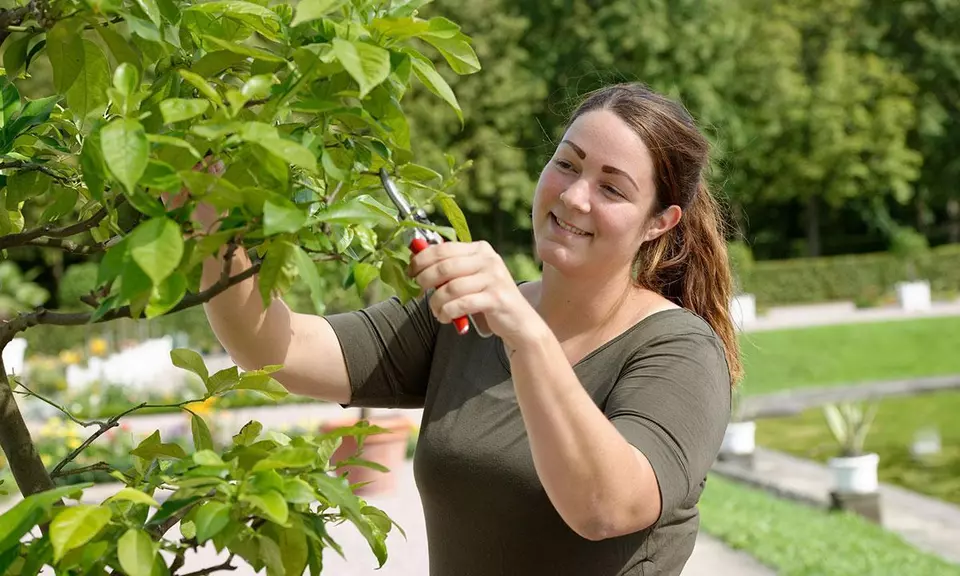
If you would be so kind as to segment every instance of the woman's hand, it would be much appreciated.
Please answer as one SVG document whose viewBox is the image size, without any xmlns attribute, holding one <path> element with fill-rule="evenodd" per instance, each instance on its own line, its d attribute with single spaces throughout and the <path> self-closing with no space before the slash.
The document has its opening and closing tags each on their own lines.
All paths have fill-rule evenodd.
<svg viewBox="0 0 960 576">
<path fill-rule="evenodd" d="M 489 331 L 501 337 L 509 348 L 515 348 L 523 339 L 535 336 L 543 326 L 542 319 L 521 292 L 502 259 L 486 241 L 465 243 L 449 242 L 430 246 L 418 254 L 412 256 L 408 273 L 424 290 L 436 289 L 428 299 L 432 312 L 441 323 L 451 323 L 454 318 L 470 315 L 479 323 L 485 324 Z"/>
</svg>

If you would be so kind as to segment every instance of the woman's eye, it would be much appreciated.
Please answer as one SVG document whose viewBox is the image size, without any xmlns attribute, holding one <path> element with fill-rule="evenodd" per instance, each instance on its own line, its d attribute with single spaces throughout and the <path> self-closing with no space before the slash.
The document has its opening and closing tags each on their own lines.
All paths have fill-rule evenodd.
<svg viewBox="0 0 960 576">
<path fill-rule="evenodd" d="M 603 186 L 603 189 L 608 192 L 616 196 L 620 197 L 624 197 L 617 189 L 611 186 Z"/>
<path fill-rule="evenodd" d="M 564 160 L 560 159 L 556 160 L 555 159 L 555 164 L 559 167 L 564 170 L 569 170 L 573 168 L 572 164 Z"/>
</svg>

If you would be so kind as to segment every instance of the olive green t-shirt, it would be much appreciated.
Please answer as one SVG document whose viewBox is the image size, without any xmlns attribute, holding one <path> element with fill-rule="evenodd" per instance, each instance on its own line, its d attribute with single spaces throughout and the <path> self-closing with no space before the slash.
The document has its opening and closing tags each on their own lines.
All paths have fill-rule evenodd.
<svg viewBox="0 0 960 576">
<path fill-rule="evenodd" d="M 718 452 L 730 412 L 729 374 L 720 340 L 703 319 L 687 310 L 675 309 L 654 313 L 583 358 L 573 367 L 580 381 L 600 409 L 631 444 L 644 454 L 655 470 L 662 496 L 662 515 L 651 528 L 602 541 L 588 541 L 569 528 L 549 500 L 535 470 L 524 422 L 516 398 L 508 362 L 501 339 L 457 334 L 451 326 L 437 323 L 423 297 L 402 304 L 395 297 L 360 311 L 330 315 L 328 319 L 340 339 L 351 384 L 353 406 L 407 408 L 424 408 L 413 468 L 425 515 L 431 576 L 678 576 L 693 549 L 699 525 L 697 505 L 708 470 Z"/>
</svg>

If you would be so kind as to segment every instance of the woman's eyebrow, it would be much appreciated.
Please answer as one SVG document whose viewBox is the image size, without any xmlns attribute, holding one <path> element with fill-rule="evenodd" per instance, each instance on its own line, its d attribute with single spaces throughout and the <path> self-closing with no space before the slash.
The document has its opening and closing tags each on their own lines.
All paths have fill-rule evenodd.
<svg viewBox="0 0 960 576">
<path fill-rule="evenodd" d="M 607 165 L 603 165 L 602 170 L 603 172 L 622 176 L 628 179 L 635 188 L 639 191 L 639 186 L 628 173 L 620 169 Z M 585 159 L 587 155 L 584 150 L 569 140 L 564 139 L 560 143 L 569 145 L 581 159 Z"/>
</svg>

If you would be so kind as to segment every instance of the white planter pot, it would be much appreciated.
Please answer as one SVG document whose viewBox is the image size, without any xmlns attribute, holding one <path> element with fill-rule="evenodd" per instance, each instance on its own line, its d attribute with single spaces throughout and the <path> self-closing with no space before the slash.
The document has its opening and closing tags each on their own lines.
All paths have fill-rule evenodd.
<svg viewBox="0 0 960 576">
<path fill-rule="evenodd" d="M 721 446 L 721 453 L 731 455 L 740 455 L 753 454 L 755 447 L 755 437 L 756 423 L 752 421 L 737 421 L 728 423 Z"/>
<path fill-rule="evenodd" d="M 22 375 L 24 371 L 24 359 L 27 346 L 27 340 L 22 338 L 15 338 L 3 348 L 2 355 L 2 361 L 7 374 L 11 374 Z"/>
<path fill-rule="evenodd" d="M 898 300 L 901 309 L 908 311 L 923 311 L 931 309 L 931 293 L 929 281 L 915 281 L 913 282 L 901 282 L 896 285 Z"/>
<path fill-rule="evenodd" d="M 830 459 L 828 464 L 833 474 L 834 482 L 834 487 L 837 492 L 848 494 L 866 494 L 876 492 L 878 488 L 877 470 L 879 459 L 878 454 L 871 453 L 853 457 L 840 457 Z"/>
<path fill-rule="evenodd" d="M 734 325 L 741 328 L 756 321 L 756 297 L 752 294 L 739 294 L 732 299 L 731 306 L 731 314 L 733 318 Z"/>
</svg>

